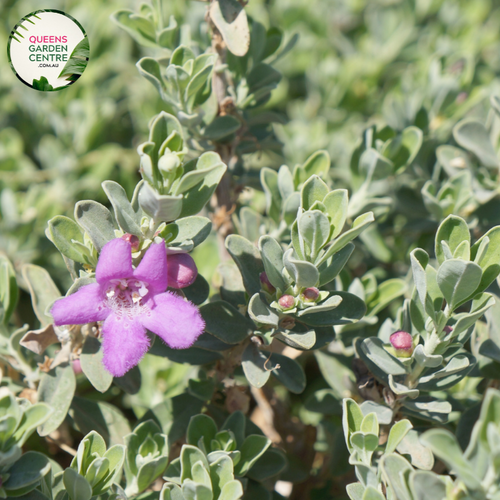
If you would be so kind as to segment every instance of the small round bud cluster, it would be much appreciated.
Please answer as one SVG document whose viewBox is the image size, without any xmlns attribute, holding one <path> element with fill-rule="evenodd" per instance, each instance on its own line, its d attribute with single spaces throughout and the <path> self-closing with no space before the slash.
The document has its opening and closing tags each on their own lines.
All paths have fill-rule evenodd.
<svg viewBox="0 0 500 500">
<path fill-rule="evenodd" d="M 137 251 L 139 247 L 140 243 L 140 241 L 138 237 L 134 235 L 127 233 L 120 238 L 126 241 L 131 245 L 132 251 Z"/>
<path fill-rule="evenodd" d="M 281 307 L 286 310 L 293 308 L 295 305 L 295 299 L 293 296 L 289 295 L 283 295 L 279 298 L 278 302 Z"/>
<path fill-rule="evenodd" d="M 275 287 L 273 286 L 265 272 L 261 272 L 259 277 L 260 279 L 261 285 L 263 290 L 271 295 L 275 293 L 276 291 Z"/>
<path fill-rule="evenodd" d="M 315 287 L 310 287 L 305 289 L 302 293 L 303 300 L 306 302 L 314 302 L 319 298 L 320 294 L 319 289 Z"/>
<path fill-rule="evenodd" d="M 411 335 L 407 332 L 403 331 L 397 331 L 390 336 L 390 342 L 393 347 L 396 351 L 397 356 L 402 357 L 410 357 L 413 352 L 413 339 Z"/>
<path fill-rule="evenodd" d="M 194 283 L 198 274 L 197 267 L 192 257 L 186 253 L 178 253 L 174 254 L 167 255 L 167 266 L 168 286 L 177 289 L 184 288 Z"/>
</svg>

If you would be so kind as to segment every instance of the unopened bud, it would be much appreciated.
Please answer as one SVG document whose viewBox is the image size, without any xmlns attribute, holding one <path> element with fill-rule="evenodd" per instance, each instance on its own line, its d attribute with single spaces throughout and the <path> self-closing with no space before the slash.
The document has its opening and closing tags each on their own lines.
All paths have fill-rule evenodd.
<svg viewBox="0 0 500 500">
<path fill-rule="evenodd" d="M 263 290 L 270 294 L 274 294 L 276 291 L 275 287 L 273 286 L 265 272 L 261 272 L 259 277 L 260 279 L 261 285 Z"/>
<path fill-rule="evenodd" d="M 443 330 L 446 334 L 448 334 L 452 332 L 453 330 L 454 329 L 450 326 L 446 325 Z"/>
<path fill-rule="evenodd" d="M 290 309 L 294 307 L 295 303 L 295 299 L 293 296 L 289 295 L 284 295 L 279 298 L 278 302 L 280 306 L 284 309 Z"/>
<path fill-rule="evenodd" d="M 140 242 L 138 237 L 134 235 L 127 233 L 120 238 L 126 241 L 131 245 L 132 251 L 137 251 L 139 247 Z"/>
<path fill-rule="evenodd" d="M 81 362 L 80 359 L 74 359 L 72 362 L 72 367 L 75 374 L 76 375 L 81 374 L 82 372 Z"/>
<path fill-rule="evenodd" d="M 167 261 L 167 266 L 168 286 L 172 288 L 178 288 L 176 289 L 184 288 L 194 283 L 198 274 L 197 267 L 192 257 L 186 253 L 168 254 Z"/>
<path fill-rule="evenodd" d="M 158 162 L 158 167 L 163 173 L 168 174 L 174 172 L 178 168 L 181 163 L 181 161 L 176 154 L 170 152 L 166 152 L 163 156 L 161 156 Z"/>
<path fill-rule="evenodd" d="M 403 331 L 397 331 L 390 336 L 390 342 L 396 351 L 396 354 L 400 357 L 410 357 L 413 352 L 413 339 L 411 335 L 407 332 Z"/>
<path fill-rule="evenodd" d="M 306 302 L 313 302 L 317 300 L 319 298 L 320 294 L 319 289 L 315 287 L 309 287 L 304 290 L 302 294 L 303 297 Z"/>
</svg>

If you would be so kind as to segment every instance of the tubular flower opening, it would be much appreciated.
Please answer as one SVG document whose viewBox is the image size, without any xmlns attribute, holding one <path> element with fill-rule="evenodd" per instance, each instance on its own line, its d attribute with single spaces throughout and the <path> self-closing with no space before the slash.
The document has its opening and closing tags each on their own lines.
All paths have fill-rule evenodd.
<svg viewBox="0 0 500 500">
<path fill-rule="evenodd" d="M 55 325 L 84 324 L 97 321 L 102 321 L 103 364 L 112 375 L 119 377 L 137 365 L 151 344 L 145 330 L 153 332 L 174 349 L 182 349 L 190 347 L 204 330 L 205 324 L 197 307 L 177 295 L 166 291 L 169 280 L 166 249 L 164 244 L 152 244 L 136 269 L 132 267 L 131 245 L 127 240 L 118 238 L 109 242 L 103 247 L 96 269 L 96 282 L 82 287 L 75 293 L 55 302 L 51 310 Z"/>
</svg>

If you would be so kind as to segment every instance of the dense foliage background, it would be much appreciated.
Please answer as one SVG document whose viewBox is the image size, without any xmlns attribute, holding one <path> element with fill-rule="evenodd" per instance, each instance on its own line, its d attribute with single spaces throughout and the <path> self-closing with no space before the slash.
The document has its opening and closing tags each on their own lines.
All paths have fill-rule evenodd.
<svg viewBox="0 0 500 500">
<path fill-rule="evenodd" d="M 207 62 L 229 78 L 232 108 L 210 107 L 211 76 L 207 76 L 194 104 L 171 101 L 179 83 L 168 76 L 162 84 L 155 76 L 156 63 L 165 76 L 177 46 L 188 46 L 197 57 L 215 44 L 206 16 L 207 2 L 176 0 L 154 2 L 148 8 L 133 0 L 52 0 L 45 8 L 58 8 L 76 17 L 88 32 L 91 54 L 89 65 L 76 84 L 61 92 L 37 92 L 20 84 L 4 57 L 0 74 L 0 298 L 2 302 L 2 387 L 34 403 L 41 400 L 64 413 L 54 428 L 18 440 L 24 451 L 42 451 L 50 456 L 54 475 L 68 467 L 84 435 L 97 430 L 108 446 L 121 444 L 134 427 L 133 454 L 146 434 L 135 427 L 141 422 L 153 422 L 147 432 L 158 437 L 152 456 L 177 458 L 186 442 L 195 447 L 212 424 L 200 420 L 200 434 L 186 432 L 191 416 L 206 412 L 215 421 L 218 443 L 206 442 L 208 449 L 235 452 L 216 428 L 236 430 L 243 420 L 248 434 L 265 436 L 269 439 L 253 468 L 252 456 L 234 475 L 244 477 L 245 498 L 274 494 L 273 498 L 314 499 L 347 498 L 346 485 L 360 481 L 348 491 L 353 499 L 499 498 L 499 454 L 500 306 L 486 295 L 500 296 L 496 278 L 500 270 L 500 215 L 498 143 L 500 132 L 500 6 L 489 0 L 250 0 L 245 8 L 251 30 L 250 56 Z M 53 345 L 43 354 L 34 354 L 18 344 L 26 332 L 45 328 L 50 322 L 44 308 L 70 288 L 82 267 L 72 267 L 46 235 L 48 221 L 61 215 L 74 219 L 75 203 L 92 199 L 119 213 L 103 181 L 117 181 L 131 198 L 144 170 L 145 144 L 164 116 L 176 116 L 182 124 L 184 143 L 174 151 L 184 163 L 209 150 L 218 152 L 228 168 L 221 187 L 200 214 L 214 223 L 210 234 L 192 234 L 193 246 L 166 237 L 168 245 L 190 251 L 204 280 L 185 295 L 204 309 L 207 318 L 222 314 L 209 304 L 232 303 L 229 316 L 208 331 L 231 346 L 230 352 L 209 340 L 186 352 L 154 348 L 132 372 L 110 385 L 77 373 L 74 400 L 65 402 L 72 364 L 49 367 L 61 345 Z M 349 192 L 340 226 L 359 227 L 336 251 L 342 264 L 330 279 L 320 278 L 321 290 L 352 295 L 366 304 L 366 311 L 354 299 L 345 320 L 315 320 L 302 332 L 289 327 L 272 349 L 273 376 L 242 351 L 257 341 L 230 341 L 230 333 L 247 329 L 264 344 L 272 340 L 252 297 L 259 273 L 237 256 L 265 254 L 263 235 L 271 235 L 284 249 L 297 247 L 292 228 L 298 207 L 284 197 L 294 192 L 303 210 L 329 213 L 327 236 L 314 256 L 298 255 L 322 271 L 320 259 L 335 231 L 325 195 L 341 188 Z M 0 6 L 0 45 L 5 47 L 12 25 L 37 6 L 36 2 L 4 0 Z M 178 25 L 164 46 L 115 13 L 128 10 L 156 20 L 155 31 Z M 424 346 L 409 364 L 389 350 L 389 335 L 403 329 Z M 127 467 L 127 495 L 159 498 L 145 479 L 137 488 L 138 472 Z M 436 275 L 453 260 L 451 292 L 444 291 Z M 53 489 L 73 498 L 70 474 Z M 354 432 L 377 437 L 373 450 L 365 437 L 362 445 L 349 438 Z M 199 492 L 179 497 L 163 488 L 162 498 L 212 498 Z M 287 164 L 294 178 L 290 188 L 285 174 L 273 174 Z M 165 476 L 172 485 L 180 474 L 179 464 Z M 121 495 L 120 490 L 94 490 L 91 495 Z M 80 462 L 75 470 L 95 487 Z M 211 128 L 209 119 L 232 118 Z M 389 434 L 402 421 L 400 439 Z M 309 330 L 315 332 L 312 344 L 303 340 Z M 159 491 L 165 481 L 157 479 L 152 488 Z M 180 217 L 196 215 L 185 206 Z M 14 281 L 20 290 L 14 307 Z M 52 499 L 44 487 L 33 490 Z M 447 327 L 455 329 L 456 335 L 445 337 Z M 237 492 L 219 498 L 240 499 Z M 185 65 L 190 56 L 176 53 Z M 15 400 L 2 395 L 13 410 Z M 476 481 L 466 470 L 475 467 Z M 373 413 L 376 422 L 361 419 Z M 430 470 L 448 479 L 435 479 Z"/>
</svg>

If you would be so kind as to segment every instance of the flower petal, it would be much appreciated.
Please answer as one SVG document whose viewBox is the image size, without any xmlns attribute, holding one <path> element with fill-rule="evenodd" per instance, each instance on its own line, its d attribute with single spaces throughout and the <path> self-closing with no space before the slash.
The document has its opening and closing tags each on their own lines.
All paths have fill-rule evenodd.
<svg viewBox="0 0 500 500">
<path fill-rule="evenodd" d="M 131 250 L 130 244 L 121 238 L 117 238 L 110 241 L 103 247 L 99 257 L 96 269 L 96 279 L 98 283 L 103 284 L 112 279 L 117 279 L 130 278 L 133 274 Z"/>
<path fill-rule="evenodd" d="M 102 334 L 103 356 L 103 363 L 106 369 L 115 377 L 121 377 L 128 371 L 137 365 L 149 348 L 150 342 L 144 327 L 136 320 L 131 320 L 114 314 L 110 314 L 103 325 Z"/>
<path fill-rule="evenodd" d="M 149 284 L 149 288 L 156 293 L 160 293 L 165 291 L 168 283 L 167 272 L 167 263 L 166 248 L 164 243 L 155 244 L 153 243 L 147 250 L 140 263 L 134 272 L 134 277 Z"/>
<path fill-rule="evenodd" d="M 81 288 L 75 293 L 56 301 L 52 307 L 50 312 L 54 319 L 54 324 L 57 326 L 65 325 L 82 324 L 98 321 L 103 321 L 109 315 L 110 311 L 106 307 L 104 303 L 101 291 L 101 286 L 97 283 L 92 283 Z"/>
<path fill-rule="evenodd" d="M 191 303 L 170 292 L 166 292 L 155 296 L 153 300 L 154 304 L 149 315 L 143 315 L 138 319 L 147 329 L 156 334 L 166 342 L 171 348 L 182 349 L 190 347 L 203 332 L 205 325 L 198 308 Z"/>
</svg>

